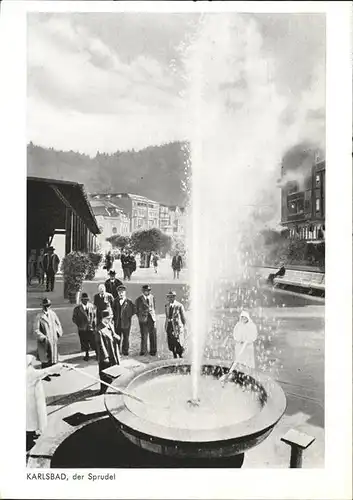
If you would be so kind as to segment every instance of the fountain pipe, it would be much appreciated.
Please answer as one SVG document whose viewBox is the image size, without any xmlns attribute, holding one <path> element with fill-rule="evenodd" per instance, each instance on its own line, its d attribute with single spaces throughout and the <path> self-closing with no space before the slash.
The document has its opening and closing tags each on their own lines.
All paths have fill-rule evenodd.
<svg viewBox="0 0 353 500">
<path fill-rule="evenodd" d="M 100 379 L 81 370 L 73 366 L 71 366 L 67 364 L 62 363 L 62 366 L 75 371 L 102 384 L 114 390 L 114 391 L 136 400 L 137 401 L 141 403 L 146 404 L 146 402 L 138 397 L 126 391 L 112 385 L 103 381 Z"/>
</svg>

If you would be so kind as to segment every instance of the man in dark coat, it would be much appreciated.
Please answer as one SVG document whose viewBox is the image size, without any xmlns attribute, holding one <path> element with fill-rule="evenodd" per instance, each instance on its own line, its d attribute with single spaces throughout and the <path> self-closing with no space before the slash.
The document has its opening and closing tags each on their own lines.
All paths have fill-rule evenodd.
<svg viewBox="0 0 353 500">
<path fill-rule="evenodd" d="M 85 352 L 84 360 L 88 362 L 89 356 L 89 350 L 95 350 L 94 331 L 97 325 L 96 314 L 96 308 L 93 304 L 89 302 L 89 298 L 87 293 L 83 292 L 81 298 L 81 304 L 75 307 L 73 311 L 72 321 L 78 328 L 78 332 L 82 351 Z"/>
<path fill-rule="evenodd" d="M 129 352 L 129 338 L 131 327 L 131 322 L 132 316 L 136 313 L 135 304 L 131 300 L 126 297 L 126 286 L 121 284 L 118 288 L 118 297 L 114 299 L 113 308 L 114 324 L 116 333 L 121 337 L 122 345 L 121 351 L 124 356 L 128 356 Z M 119 347 L 120 349 L 120 342 Z"/>
<path fill-rule="evenodd" d="M 182 263 L 182 258 L 178 251 L 177 251 L 175 255 L 173 256 L 172 261 L 172 266 L 174 278 L 179 278 L 180 270 L 181 272 L 183 261 Z"/>
<path fill-rule="evenodd" d="M 110 313 L 112 319 L 113 316 L 112 309 L 114 298 L 111 294 L 106 292 L 105 284 L 100 284 L 98 287 L 98 293 L 94 295 L 94 304 L 96 308 L 97 320 L 98 325 L 101 321 L 101 315 L 102 311 L 107 309 Z"/>
<path fill-rule="evenodd" d="M 111 383 L 111 378 L 102 372 L 104 370 L 112 366 L 120 364 L 120 358 L 118 344 L 120 337 L 115 332 L 110 313 L 108 310 L 102 310 L 102 318 L 95 333 L 95 339 L 97 351 L 97 355 L 99 370 L 99 376 L 102 382 Z M 108 387 L 101 383 L 100 394 L 106 393 L 107 388 Z"/>
<path fill-rule="evenodd" d="M 116 272 L 112 269 L 109 273 L 109 277 L 110 278 L 105 281 L 106 292 L 111 294 L 114 298 L 114 299 L 118 296 L 118 292 L 117 290 L 119 286 L 123 284 L 120 280 L 116 278 Z"/>
<path fill-rule="evenodd" d="M 55 276 L 58 271 L 60 260 L 58 256 L 54 252 L 55 248 L 49 246 L 48 253 L 44 255 L 43 260 L 43 265 L 44 271 L 46 275 L 46 292 L 54 291 L 55 280 Z"/>
<path fill-rule="evenodd" d="M 145 355 L 147 352 L 147 339 L 149 336 L 150 350 L 150 354 L 155 357 L 157 353 L 156 319 L 155 304 L 155 299 L 151 292 L 151 287 L 145 284 L 142 288 L 142 295 L 137 298 L 135 303 L 136 307 L 136 313 L 138 317 L 141 335 L 141 344 L 140 355 Z"/>
</svg>

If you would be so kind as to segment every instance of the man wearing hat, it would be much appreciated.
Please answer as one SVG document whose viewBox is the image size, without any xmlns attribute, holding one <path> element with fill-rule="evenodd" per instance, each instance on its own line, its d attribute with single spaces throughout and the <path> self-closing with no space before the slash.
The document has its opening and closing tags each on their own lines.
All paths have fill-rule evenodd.
<svg viewBox="0 0 353 500">
<path fill-rule="evenodd" d="M 99 284 L 98 289 L 98 293 L 94 295 L 94 306 L 96 307 L 97 321 L 98 325 L 101 321 L 101 314 L 103 310 L 109 310 L 112 319 L 113 316 L 112 307 L 114 299 L 112 294 L 106 292 L 105 284 Z"/>
<path fill-rule="evenodd" d="M 109 273 L 109 277 L 110 278 L 105 281 L 106 292 L 110 293 L 114 298 L 114 299 L 118 296 L 118 292 L 117 290 L 119 286 L 123 284 L 120 280 L 116 278 L 116 274 L 115 270 L 110 270 Z"/>
<path fill-rule="evenodd" d="M 185 330 L 186 322 L 185 311 L 183 306 L 180 302 L 176 301 L 176 294 L 174 291 L 170 291 L 167 295 L 168 302 L 165 307 L 166 320 L 165 323 L 165 328 L 167 335 L 168 348 L 173 354 L 174 358 L 182 357 L 184 350 Z"/>
<path fill-rule="evenodd" d="M 72 321 L 78 328 L 78 334 L 80 339 L 81 349 L 85 353 L 84 360 L 88 362 L 89 356 L 89 350 L 95 350 L 94 331 L 96 327 L 96 309 L 94 305 L 89 302 L 89 298 L 87 293 L 83 292 L 81 296 L 81 304 L 76 306 L 73 311 Z"/>
<path fill-rule="evenodd" d="M 43 260 L 43 265 L 44 271 L 46 275 L 46 291 L 48 292 L 54 290 L 55 276 L 58 271 L 60 260 L 58 256 L 54 252 L 55 248 L 51 246 L 48 250 L 48 253 L 44 255 Z"/>
<path fill-rule="evenodd" d="M 46 368 L 58 362 L 58 338 L 62 336 L 62 327 L 58 317 L 55 312 L 51 308 L 51 301 L 45 297 L 42 302 L 42 311 L 36 316 L 34 324 L 34 335 L 37 340 L 38 357 L 42 364 L 42 368 Z"/>
<path fill-rule="evenodd" d="M 102 371 L 112 366 L 120 364 L 120 359 L 118 345 L 119 340 L 120 342 L 120 337 L 115 333 L 109 310 L 102 310 L 102 318 L 95 333 L 95 337 L 97 352 L 97 356 L 99 368 L 99 375 L 102 382 L 111 383 L 111 378 Z M 108 387 L 101 383 L 100 394 L 106 393 L 107 388 Z"/>
<path fill-rule="evenodd" d="M 122 341 L 122 354 L 127 357 L 129 353 L 129 338 L 131 327 L 131 322 L 132 316 L 136 313 L 135 305 L 131 300 L 126 297 L 126 286 L 122 284 L 117 288 L 118 296 L 114 300 L 112 309 L 113 309 L 114 324 L 116 333 L 121 337 Z M 120 342 L 119 347 L 120 349 Z"/>
<path fill-rule="evenodd" d="M 151 287 L 145 284 L 142 288 L 142 295 L 137 298 L 135 303 L 136 307 L 136 313 L 138 317 L 141 335 L 141 344 L 140 355 L 144 355 L 147 354 L 147 339 L 149 336 L 150 348 L 150 354 L 154 357 L 157 353 L 156 319 L 155 304 L 155 299 L 151 292 Z"/>
</svg>

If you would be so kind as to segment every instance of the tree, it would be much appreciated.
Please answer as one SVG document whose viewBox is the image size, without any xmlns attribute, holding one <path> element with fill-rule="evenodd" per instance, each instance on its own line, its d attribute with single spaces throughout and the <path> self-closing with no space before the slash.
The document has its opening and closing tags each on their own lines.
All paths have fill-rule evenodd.
<svg viewBox="0 0 353 500">
<path fill-rule="evenodd" d="M 172 243 L 171 237 L 167 235 L 160 230 L 156 228 L 152 228 L 152 229 L 136 231 L 131 235 L 131 246 L 133 251 L 137 253 L 141 253 L 148 252 L 146 253 L 155 252 L 165 253 L 170 250 Z"/>
<path fill-rule="evenodd" d="M 131 245 L 131 240 L 130 236 L 118 235 L 113 235 L 105 239 L 111 244 L 113 248 L 118 248 L 122 250 L 127 247 Z"/>
</svg>

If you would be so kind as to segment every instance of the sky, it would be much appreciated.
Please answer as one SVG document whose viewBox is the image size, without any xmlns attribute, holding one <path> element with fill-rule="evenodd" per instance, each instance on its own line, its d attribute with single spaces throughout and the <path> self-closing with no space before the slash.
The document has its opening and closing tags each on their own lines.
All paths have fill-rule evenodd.
<svg viewBox="0 0 353 500">
<path fill-rule="evenodd" d="M 187 106 L 183 97 L 187 80 L 182 48 L 197 31 L 200 14 L 108 13 L 29 13 L 27 36 L 27 128 L 28 140 L 40 145 L 57 149 L 78 151 L 95 156 L 97 151 L 110 153 L 118 150 L 139 149 L 172 141 L 188 139 Z M 325 105 L 325 16 L 316 14 L 249 14 L 248 18 L 255 21 L 264 58 L 274 60 L 274 79 L 278 92 L 285 97 L 287 104 L 283 119 L 291 122 L 300 111 L 309 135 L 317 136 L 318 142 L 324 141 Z"/>
</svg>

